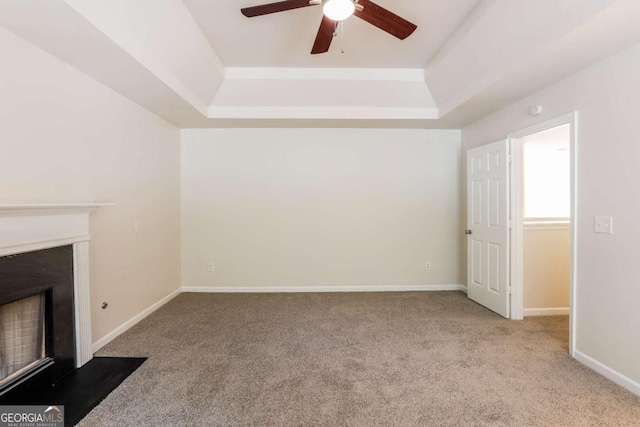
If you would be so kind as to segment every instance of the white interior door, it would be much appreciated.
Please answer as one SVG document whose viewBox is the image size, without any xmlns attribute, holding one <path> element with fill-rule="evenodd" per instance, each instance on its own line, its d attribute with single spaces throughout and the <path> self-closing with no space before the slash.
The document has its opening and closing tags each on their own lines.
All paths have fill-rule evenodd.
<svg viewBox="0 0 640 427">
<path fill-rule="evenodd" d="M 510 317 L 509 254 L 509 202 L 509 150 L 508 139 L 473 149 L 467 152 L 467 266 L 467 278 L 468 297 L 504 317 Z"/>
</svg>

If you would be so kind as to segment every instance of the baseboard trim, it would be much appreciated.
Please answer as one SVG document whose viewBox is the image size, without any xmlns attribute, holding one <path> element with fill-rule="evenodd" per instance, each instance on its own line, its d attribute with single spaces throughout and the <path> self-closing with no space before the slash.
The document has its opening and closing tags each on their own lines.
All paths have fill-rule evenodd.
<svg viewBox="0 0 640 427">
<path fill-rule="evenodd" d="M 640 384 L 632 379 L 609 367 L 580 351 L 576 349 L 574 352 L 574 358 L 581 363 L 619 385 L 639 396 L 640 396 Z"/>
<path fill-rule="evenodd" d="M 333 292 L 396 292 L 419 291 L 466 291 L 465 287 L 458 284 L 436 284 L 432 285 L 414 285 L 392 286 L 316 286 L 290 287 L 257 287 L 253 286 L 241 287 L 200 287 L 186 286 L 182 287 L 182 292 L 205 293 L 310 293 Z"/>
<path fill-rule="evenodd" d="M 524 317 L 535 316 L 542 316 L 565 315 L 569 315 L 570 309 L 569 307 L 557 307 L 553 308 L 534 308 L 524 309 Z"/>
<path fill-rule="evenodd" d="M 92 344 L 92 353 L 96 352 L 107 344 L 142 320 L 161 307 L 183 291 L 179 288 L 141 312 Z"/>
</svg>

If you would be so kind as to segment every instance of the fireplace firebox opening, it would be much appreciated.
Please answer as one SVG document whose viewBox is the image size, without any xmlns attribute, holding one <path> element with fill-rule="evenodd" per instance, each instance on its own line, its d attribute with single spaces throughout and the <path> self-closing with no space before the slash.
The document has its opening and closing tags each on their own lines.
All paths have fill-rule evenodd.
<svg viewBox="0 0 640 427">
<path fill-rule="evenodd" d="M 51 334 L 46 333 L 51 330 L 50 317 L 46 309 L 47 301 L 50 297 L 50 292 L 41 292 L 34 295 L 0 306 L 0 391 L 19 381 L 24 377 L 53 363 L 51 343 Z"/>
<path fill-rule="evenodd" d="M 35 380 L 45 372 L 48 378 L 56 380 L 73 371 L 75 366 L 74 296 L 73 247 L 71 245 L 0 257 L 0 396 L 20 383 Z"/>
</svg>

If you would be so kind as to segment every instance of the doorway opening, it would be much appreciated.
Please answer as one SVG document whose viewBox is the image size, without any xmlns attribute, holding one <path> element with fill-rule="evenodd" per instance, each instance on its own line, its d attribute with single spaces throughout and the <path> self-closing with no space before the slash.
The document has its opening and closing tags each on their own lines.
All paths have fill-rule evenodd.
<svg viewBox="0 0 640 427">
<path fill-rule="evenodd" d="M 520 131 L 509 136 L 513 156 L 511 217 L 513 221 L 512 243 L 511 247 L 512 319 L 522 319 L 527 316 L 554 315 L 569 315 L 569 351 L 573 356 L 574 342 L 575 282 L 575 260 L 574 256 L 575 238 L 575 136 L 576 114 L 570 114 Z"/>
<path fill-rule="evenodd" d="M 523 230 L 524 316 L 555 315 L 569 315 L 570 227 L 570 124 L 565 124 L 527 136 L 519 140 L 522 145 L 523 201 Z"/>
</svg>

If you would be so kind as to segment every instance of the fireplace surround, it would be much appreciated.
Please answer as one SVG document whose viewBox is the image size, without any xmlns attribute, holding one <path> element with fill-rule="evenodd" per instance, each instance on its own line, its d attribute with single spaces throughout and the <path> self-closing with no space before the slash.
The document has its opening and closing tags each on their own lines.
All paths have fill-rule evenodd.
<svg viewBox="0 0 640 427">
<path fill-rule="evenodd" d="M 58 316 L 58 331 L 54 331 L 55 336 L 50 337 L 49 349 L 56 353 L 55 370 L 59 375 L 84 365 L 92 359 L 92 350 L 89 284 L 89 218 L 91 211 L 110 204 L 15 204 L 11 205 L 0 205 L 0 257 L 6 257 L 1 264 L 9 269 L 3 273 L 0 269 L 0 305 L 40 292 L 46 292 L 46 304 L 58 307 L 45 312 L 50 316 Z M 34 269 L 30 272 L 25 266 L 34 262 Z"/>
<path fill-rule="evenodd" d="M 75 369 L 74 305 L 73 272 L 73 247 L 68 245 L 58 247 L 0 257 L 0 305 L 18 304 L 34 297 L 43 297 L 42 312 L 38 314 L 44 317 L 44 343 L 45 350 L 43 360 L 45 364 L 34 366 L 32 372 L 52 365 L 53 380 L 58 380 Z M 12 344 L 0 352 L 5 360 L 10 360 L 10 353 L 21 354 L 24 346 L 23 335 L 31 335 L 32 330 L 28 329 L 26 334 L 22 334 L 19 328 L 8 328 L 3 324 L 3 345 Z M 10 315 L 20 321 L 20 310 Z M 13 383 L 9 382 L 0 389 L 0 394 Z M 31 371 L 25 371 L 24 375 L 29 376 Z M 15 383 L 23 377 L 17 377 Z"/>
</svg>

